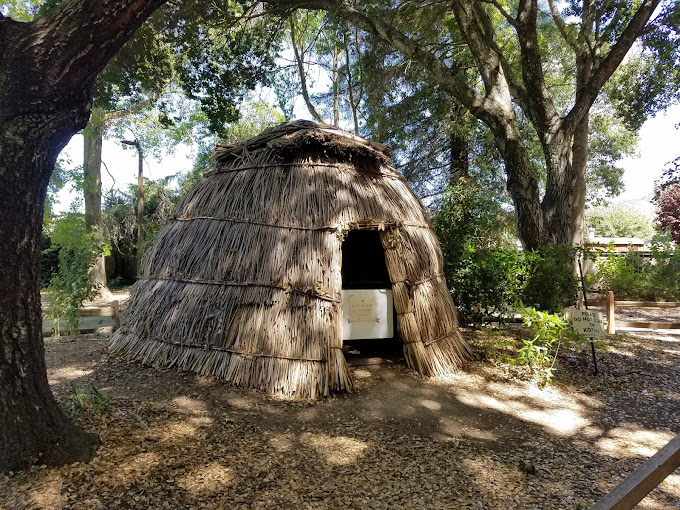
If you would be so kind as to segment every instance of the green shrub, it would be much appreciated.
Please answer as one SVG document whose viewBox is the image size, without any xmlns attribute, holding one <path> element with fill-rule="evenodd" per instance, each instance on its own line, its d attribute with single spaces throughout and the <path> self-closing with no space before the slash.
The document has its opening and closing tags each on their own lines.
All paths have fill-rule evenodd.
<svg viewBox="0 0 680 510">
<path fill-rule="evenodd" d="M 641 270 L 642 261 L 640 256 L 632 252 L 622 255 L 617 254 L 610 248 L 603 254 L 598 254 L 596 260 L 598 271 L 591 279 L 595 289 L 602 293 L 609 291 L 613 291 L 617 299 L 646 299 L 648 292 L 648 280 Z"/>
<path fill-rule="evenodd" d="M 63 410 L 69 417 L 74 418 L 79 415 L 83 415 L 89 418 L 95 415 L 107 415 L 110 411 L 110 403 L 109 399 L 102 395 L 96 387 L 92 384 L 88 384 L 83 386 L 72 386 L 71 393 L 67 398 L 62 401 L 61 406 Z"/>
<path fill-rule="evenodd" d="M 573 266 L 575 258 L 575 248 L 569 244 L 553 244 L 543 246 L 534 252 L 528 252 L 524 254 L 526 269 L 525 275 L 526 281 L 517 298 L 528 305 L 538 309 L 555 313 L 560 312 L 564 308 L 573 304 L 577 293 L 578 281 L 573 273 Z"/>
<path fill-rule="evenodd" d="M 503 317 L 519 300 L 540 309 L 557 312 L 573 302 L 577 287 L 577 282 L 572 273 L 574 251 L 571 245 L 551 245 L 543 247 L 535 252 L 524 252 L 517 249 L 513 234 L 514 226 L 509 215 L 498 203 L 491 199 L 483 187 L 473 182 L 462 180 L 454 186 L 448 188 L 442 201 L 440 211 L 435 217 L 433 223 L 441 244 L 444 260 L 444 271 L 459 313 L 461 323 L 475 323 L 490 315 Z"/>
<path fill-rule="evenodd" d="M 680 248 L 671 241 L 669 234 L 659 234 L 653 238 L 650 259 L 645 259 L 635 252 L 629 252 L 624 255 L 616 255 L 611 246 L 606 252 L 597 255 L 596 260 L 598 268 L 597 274 L 590 276 L 588 280 L 590 287 L 601 294 L 611 290 L 619 300 L 680 301 Z"/>
<path fill-rule="evenodd" d="M 652 261 L 647 270 L 650 274 L 649 280 L 650 292 L 654 297 L 655 300 L 676 301 L 680 301 L 680 246 L 674 243 L 671 237 L 670 233 L 662 233 L 653 238 L 651 248 L 651 255 Z"/>
<path fill-rule="evenodd" d="M 565 307 L 573 304 L 577 289 L 577 281 L 572 272 L 574 250 L 570 245 L 562 246 L 558 245 L 546 246 L 535 252 L 525 252 L 507 249 L 503 250 L 477 249 L 472 243 L 468 243 L 460 254 L 452 254 L 444 251 L 445 273 L 458 309 L 460 322 L 464 324 L 481 322 L 485 316 L 495 315 L 502 319 L 513 307 L 515 303 L 522 301 L 538 309 L 554 312 L 559 312 Z"/>
<path fill-rule="evenodd" d="M 59 270 L 50 280 L 47 290 L 52 295 L 52 301 L 45 316 L 53 322 L 56 336 L 61 335 L 61 320 L 65 320 L 67 333 L 75 335 L 78 331 L 78 309 L 85 300 L 93 298 L 96 294 L 97 289 L 88 271 L 101 253 L 107 254 L 107 247 L 97 232 L 88 232 L 82 215 L 70 213 L 65 216 L 54 221 L 51 234 L 52 246 L 58 252 Z"/>
<path fill-rule="evenodd" d="M 570 347 L 584 341 L 562 315 L 555 315 L 540 311 L 532 307 L 525 307 L 520 304 L 523 323 L 528 328 L 530 338 L 523 341 L 522 345 L 518 350 L 518 356 L 514 362 L 529 366 L 530 370 L 543 378 L 544 382 L 548 384 L 552 381 L 557 355 L 561 346 Z"/>
<path fill-rule="evenodd" d="M 462 323 L 480 322 L 486 316 L 493 314 L 506 314 L 517 300 L 519 292 L 522 287 L 526 269 L 521 252 L 509 250 L 477 250 L 470 244 L 459 259 L 448 265 L 446 274 L 447 280 L 452 289 L 454 299 L 459 311 L 459 317 Z"/>
</svg>

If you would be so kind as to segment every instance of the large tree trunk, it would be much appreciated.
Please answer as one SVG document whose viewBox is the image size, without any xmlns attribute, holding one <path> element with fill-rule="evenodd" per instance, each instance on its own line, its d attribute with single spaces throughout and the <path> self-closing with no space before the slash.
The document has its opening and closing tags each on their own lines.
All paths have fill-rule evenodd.
<svg viewBox="0 0 680 510">
<path fill-rule="evenodd" d="M 571 230 L 572 242 L 576 245 L 581 245 L 584 241 L 584 232 L 586 191 L 588 148 L 589 117 L 587 115 L 577 126 L 573 137 L 572 156 L 572 162 L 574 177 L 573 196 L 573 203 L 571 215 Z"/>
<path fill-rule="evenodd" d="M 584 243 L 584 227 L 587 177 L 586 173 L 588 156 L 589 115 L 585 115 L 580 122 L 575 125 L 573 137 L 572 154 L 572 163 L 574 175 L 574 199 L 571 214 L 571 227 L 572 241 L 576 246 Z M 595 61 L 589 51 L 584 51 L 576 55 L 577 73 L 577 96 L 582 94 L 590 79 Z"/>
<path fill-rule="evenodd" d="M 571 243 L 571 216 L 573 201 L 574 176 L 571 161 L 571 137 L 562 131 L 556 133 L 549 135 L 548 140 L 544 145 L 544 149 L 547 171 L 546 189 L 542 204 L 543 217 L 546 241 L 552 243 Z"/>
<path fill-rule="evenodd" d="M 58 155 L 74 134 L 86 126 L 90 112 L 90 88 L 96 76 L 144 20 L 161 4 L 164 0 L 110 0 L 103 2 L 80 0 L 65 0 L 32 23 L 19 23 L 0 15 L 0 197 L 0 356 L 0 472 L 24 468 L 37 461 L 48 464 L 87 460 L 93 456 L 98 439 L 77 429 L 63 413 L 51 393 L 47 380 L 43 346 L 40 295 L 40 238 L 46 189 Z"/>
<path fill-rule="evenodd" d="M 506 124 L 503 131 L 499 133 L 494 132 L 494 141 L 501 154 L 505 167 L 507 178 L 506 186 L 515 207 L 515 216 L 517 235 L 524 248 L 528 250 L 534 250 L 547 242 L 546 230 L 544 226 L 544 213 L 541 206 L 540 190 L 537 177 L 527 150 L 520 137 L 515 125 Z"/>
<path fill-rule="evenodd" d="M 83 189 L 86 226 L 90 232 L 97 232 L 100 236 L 103 232 L 102 211 L 101 201 L 102 195 L 101 170 L 102 160 L 102 144 L 105 127 L 103 113 L 95 110 L 87 126 L 83 131 L 84 145 L 83 174 Z M 104 255 L 101 254 L 90 269 L 90 275 L 96 287 L 100 300 L 111 301 L 112 295 L 107 286 Z"/>
<path fill-rule="evenodd" d="M 16 470 L 35 462 L 50 464 L 89 460 L 93 456 L 98 440 L 76 428 L 63 413 L 51 393 L 47 380 L 43 346 L 40 295 L 40 236 L 45 195 L 49 178 L 59 152 L 70 136 L 64 133 L 63 125 L 84 122 L 88 113 L 83 109 L 78 112 L 62 112 L 48 116 L 29 114 L 14 122 L 0 122 L 0 189 L 3 197 L 0 201 L 0 216 L 2 223 L 0 230 L 0 295 L 0 432 L 0 472 Z"/>
</svg>

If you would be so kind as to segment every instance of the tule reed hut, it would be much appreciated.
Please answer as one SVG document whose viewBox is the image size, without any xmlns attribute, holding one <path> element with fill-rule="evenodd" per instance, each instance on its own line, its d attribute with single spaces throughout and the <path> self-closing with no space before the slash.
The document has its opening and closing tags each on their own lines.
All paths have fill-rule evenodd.
<svg viewBox="0 0 680 510">
<path fill-rule="evenodd" d="M 443 375 L 457 369 L 470 354 L 458 331 L 456 311 L 444 278 L 441 251 L 425 210 L 403 177 L 389 165 L 389 148 L 331 127 L 307 121 L 292 121 L 268 129 L 243 144 L 216 147 L 216 166 L 181 199 L 170 222 L 158 234 L 144 256 L 140 278 L 133 287 L 118 330 L 111 338 L 111 350 L 142 363 L 211 375 L 231 383 L 295 397 L 313 398 L 352 388 L 352 379 L 343 352 L 343 289 L 352 288 L 349 274 L 391 291 L 390 313 L 396 313 L 395 335 L 402 343 L 407 365 L 424 376 Z"/>
</svg>

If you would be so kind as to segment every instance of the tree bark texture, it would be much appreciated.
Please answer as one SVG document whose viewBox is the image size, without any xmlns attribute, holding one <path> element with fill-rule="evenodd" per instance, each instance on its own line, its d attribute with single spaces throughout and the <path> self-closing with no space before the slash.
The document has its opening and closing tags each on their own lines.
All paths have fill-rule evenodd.
<svg viewBox="0 0 680 510">
<path fill-rule="evenodd" d="M 20 122 L 2 123 L 3 136 L 0 157 L 0 188 L 4 197 L 0 204 L 0 217 L 2 224 L 0 237 L 0 369 L 0 471 L 16 470 L 38 461 L 49 464 L 60 464 L 68 461 L 89 460 L 95 451 L 97 439 L 77 429 L 63 413 L 51 393 L 47 380 L 43 345 L 40 294 L 40 234 L 42 227 L 42 215 L 47 183 L 58 154 L 58 146 L 69 138 L 58 135 L 61 122 L 83 121 L 86 112 L 64 112 L 64 118 L 55 119 L 40 115 L 23 117 Z"/>
<path fill-rule="evenodd" d="M 572 152 L 572 163 L 574 175 L 574 188 L 573 193 L 574 197 L 571 218 L 571 228 L 572 240 L 575 245 L 581 245 L 584 241 L 584 231 L 587 171 L 589 127 L 589 116 L 585 116 L 580 122 L 575 125 L 573 137 Z M 591 52 L 583 50 L 577 47 L 577 55 L 576 59 L 577 67 L 577 95 L 581 95 L 591 77 L 593 68 L 597 61 L 598 53 L 596 52 L 594 58 Z M 590 30 L 586 29 L 586 35 L 590 35 Z"/>
<path fill-rule="evenodd" d="M 449 128 L 450 156 L 450 163 L 449 184 L 454 185 L 458 183 L 461 178 L 469 177 L 469 138 L 465 127 L 466 121 L 466 111 L 464 107 L 452 101 L 451 112 L 450 116 L 451 124 Z"/>
<path fill-rule="evenodd" d="M 42 17 L 30 23 L 16 22 L 0 15 L 0 196 L 0 364 L 0 472 L 24 468 L 35 462 L 54 465 L 92 458 L 98 439 L 77 429 L 63 413 L 51 393 L 46 374 L 42 333 L 40 293 L 40 236 L 47 185 L 59 153 L 74 134 L 86 126 L 90 113 L 90 90 L 95 77 L 144 20 L 161 4 L 163 0 L 105 0 L 98 2 L 83 0 L 65 0 Z"/>
</svg>

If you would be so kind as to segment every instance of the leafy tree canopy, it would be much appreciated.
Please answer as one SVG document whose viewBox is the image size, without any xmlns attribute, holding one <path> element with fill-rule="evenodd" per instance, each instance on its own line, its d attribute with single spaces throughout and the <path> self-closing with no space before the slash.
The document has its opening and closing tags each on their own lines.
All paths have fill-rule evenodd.
<svg viewBox="0 0 680 510">
<path fill-rule="evenodd" d="M 611 205 L 593 207 L 586 210 L 586 224 L 588 228 L 595 228 L 595 236 L 606 237 L 635 237 L 650 240 L 653 236 L 655 232 L 651 218 L 635 208 L 627 204 L 609 204 Z"/>
</svg>

